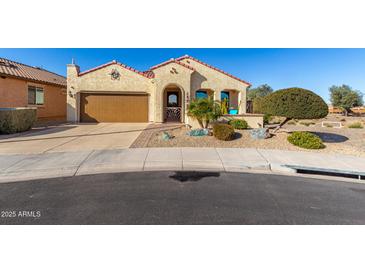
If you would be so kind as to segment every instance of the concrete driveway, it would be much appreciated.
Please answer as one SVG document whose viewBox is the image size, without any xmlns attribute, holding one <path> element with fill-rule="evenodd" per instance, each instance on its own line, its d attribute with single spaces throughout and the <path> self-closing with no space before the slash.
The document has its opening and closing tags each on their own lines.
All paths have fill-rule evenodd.
<svg viewBox="0 0 365 274">
<path fill-rule="evenodd" d="M 31 130 L 31 131 L 19 134 L 9 135 L 0 135 L 0 154 L 27 154 L 34 153 L 57 152 L 76 151 L 123 148 L 128 148 L 143 130 L 147 127 L 148 123 L 100 123 L 98 124 L 66 124 Z"/>
</svg>

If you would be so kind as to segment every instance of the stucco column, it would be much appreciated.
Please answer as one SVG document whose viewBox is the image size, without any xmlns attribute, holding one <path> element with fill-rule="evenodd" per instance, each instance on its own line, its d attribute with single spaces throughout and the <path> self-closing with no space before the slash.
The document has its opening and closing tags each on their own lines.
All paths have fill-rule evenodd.
<svg viewBox="0 0 365 274">
<path fill-rule="evenodd" d="M 246 112 L 246 92 L 244 91 L 239 91 L 238 96 L 239 110 L 239 114 L 245 114 Z"/>
<path fill-rule="evenodd" d="M 164 93 L 162 89 L 158 86 L 156 87 L 155 98 L 155 122 L 160 123 L 164 122 L 163 121 L 163 111 L 164 113 L 163 104 L 163 93 Z"/>
<path fill-rule="evenodd" d="M 77 79 L 79 71 L 79 67 L 77 65 L 73 64 L 68 64 L 67 67 L 67 89 L 66 93 L 67 99 L 66 97 L 67 109 L 67 121 L 72 122 L 77 122 L 79 121 L 78 110 L 78 105 L 77 96 L 78 92 L 77 83 Z"/>
<path fill-rule="evenodd" d="M 215 92 L 214 90 L 214 100 L 219 101 L 221 101 L 221 91 L 220 90 L 216 90 Z"/>
</svg>

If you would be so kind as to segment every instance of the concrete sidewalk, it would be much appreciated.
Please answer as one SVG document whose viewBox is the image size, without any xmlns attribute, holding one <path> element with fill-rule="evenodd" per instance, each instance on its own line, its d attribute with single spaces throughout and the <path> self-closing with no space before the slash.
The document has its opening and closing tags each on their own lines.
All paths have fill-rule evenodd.
<svg viewBox="0 0 365 274">
<path fill-rule="evenodd" d="M 246 148 L 137 148 L 133 149 L 95 150 L 72 152 L 57 152 L 37 154 L 17 155 L 0 155 L 0 182 L 5 182 L 44 178 L 115 172 L 169 170 L 208 170 L 234 172 L 253 170 L 294 173 L 296 171 L 285 166 L 288 165 L 339 170 L 350 172 L 365 172 L 365 158 L 345 155 L 291 151 L 269 150 Z"/>
</svg>

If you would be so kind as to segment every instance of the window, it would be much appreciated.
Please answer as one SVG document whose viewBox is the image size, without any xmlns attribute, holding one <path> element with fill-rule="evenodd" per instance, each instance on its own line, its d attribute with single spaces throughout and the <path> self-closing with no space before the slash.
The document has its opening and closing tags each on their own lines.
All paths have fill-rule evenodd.
<svg viewBox="0 0 365 274">
<path fill-rule="evenodd" d="M 229 92 L 225 91 L 221 91 L 221 102 L 224 102 L 226 99 L 226 101 L 228 104 L 229 106 L 230 102 L 230 96 Z"/>
<path fill-rule="evenodd" d="M 173 93 L 168 95 L 168 99 L 167 106 L 170 107 L 177 107 L 178 105 L 178 98 L 177 94 Z"/>
<path fill-rule="evenodd" d="M 207 91 L 199 90 L 197 91 L 196 92 L 196 99 L 208 98 L 208 96 Z"/>
<path fill-rule="evenodd" d="M 31 105 L 43 105 L 44 103 L 44 93 L 43 88 L 40 87 L 28 86 L 28 104 Z"/>
</svg>

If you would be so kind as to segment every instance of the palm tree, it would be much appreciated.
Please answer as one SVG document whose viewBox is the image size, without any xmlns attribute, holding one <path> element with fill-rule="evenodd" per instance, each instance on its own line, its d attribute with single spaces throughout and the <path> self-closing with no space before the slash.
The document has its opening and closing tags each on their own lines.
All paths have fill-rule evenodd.
<svg viewBox="0 0 365 274">
<path fill-rule="evenodd" d="M 217 120 L 222 114 L 220 102 L 213 99 L 209 97 L 210 98 L 206 98 L 196 99 L 192 101 L 191 102 L 188 108 L 188 115 L 196 119 L 201 127 L 203 128 L 207 128 L 210 122 Z"/>
</svg>

